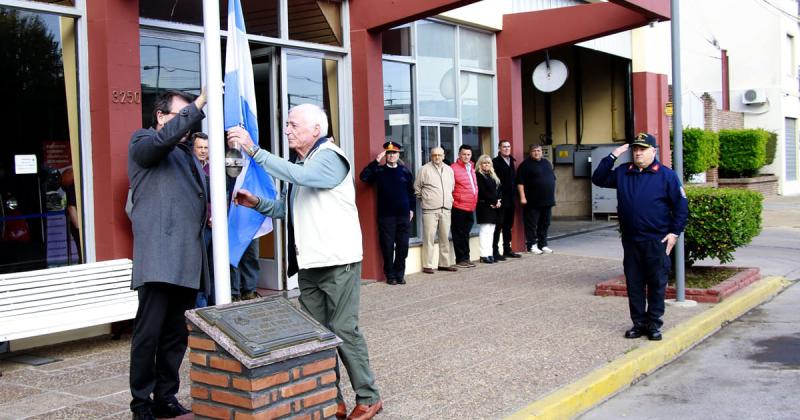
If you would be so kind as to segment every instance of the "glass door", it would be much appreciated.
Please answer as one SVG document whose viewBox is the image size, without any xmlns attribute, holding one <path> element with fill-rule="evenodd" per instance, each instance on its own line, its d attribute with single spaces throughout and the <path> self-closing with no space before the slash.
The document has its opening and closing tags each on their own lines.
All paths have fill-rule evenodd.
<svg viewBox="0 0 800 420">
<path fill-rule="evenodd" d="M 448 165 L 455 161 L 455 137 L 456 125 L 447 123 L 425 122 L 420 122 L 421 132 L 420 136 L 422 151 L 422 164 L 426 163 L 430 161 L 430 149 L 434 147 L 443 147 L 445 154 L 445 163 Z"/>
</svg>

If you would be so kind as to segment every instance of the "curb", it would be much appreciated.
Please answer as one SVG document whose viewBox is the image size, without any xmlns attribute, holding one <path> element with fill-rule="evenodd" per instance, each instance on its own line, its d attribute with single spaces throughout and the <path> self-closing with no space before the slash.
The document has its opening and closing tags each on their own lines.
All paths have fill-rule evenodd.
<svg viewBox="0 0 800 420">
<path fill-rule="evenodd" d="M 683 352 L 697 344 L 723 326 L 776 295 L 791 283 L 782 277 L 767 277 L 751 285 L 740 294 L 724 301 L 665 332 L 663 341 L 650 343 L 633 350 L 610 363 L 590 373 L 582 378 L 551 393 L 506 418 L 508 420 L 534 419 L 558 419 L 573 418 L 589 409 L 676 358 Z"/>
</svg>

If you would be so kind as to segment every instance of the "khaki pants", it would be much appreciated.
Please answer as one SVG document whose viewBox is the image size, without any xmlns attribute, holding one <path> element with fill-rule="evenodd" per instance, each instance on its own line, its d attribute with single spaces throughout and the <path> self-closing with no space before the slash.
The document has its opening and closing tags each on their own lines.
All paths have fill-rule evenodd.
<svg viewBox="0 0 800 420">
<path fill-rule="evenodd" d="M 451 218 L 451 211 L 447 209 L 440 209 L 436 210 L 423 210 L 423 245 L 422 249 L 423 255 L 423 268 L 436 268 L 437 265 L 434 259 L 434 240 L 438 237 L 439 249 L 438 267 L 448 267 L 453 265 L 450 250 L 450 246 L 448 236 L 450 230 Z"/>
</svg>

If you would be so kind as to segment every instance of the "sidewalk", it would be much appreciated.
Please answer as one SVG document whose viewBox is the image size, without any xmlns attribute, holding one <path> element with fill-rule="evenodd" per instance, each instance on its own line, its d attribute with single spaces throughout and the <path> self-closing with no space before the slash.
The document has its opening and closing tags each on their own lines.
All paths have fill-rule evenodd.
<svg viewBox="0 0 800 420">
<path fill-rule="evenodd" d="M 610 228 L 551 242 L 556 254 L 537 256 L 526 254 L 522 259 L 468 269 L 454 273 L 418 274 L 408 277 L 405 287 L 373 283 L 362 286 L 361 325 L 370 347 L 371 360 L 386 407 L 379 419 L 411 419 L 501 418 L 517 412 L 538 399 L 601 368 L 624 355 L 652 344 L 645 340 L 625 340 L 621 334 L 630 326 L 626 299 L 592 296 L 595 283 L 621 273 L 621 248 L 616 231 Z M 129 336 L 117 341 L 101 338 L 37 349 L 36 354 L 62 360 L 37 367 L 0 360 L 0 419 L 33 418 L 131 418 L 126 408 L 130 398 L 127 386 Z M 709 309 L 709 304 L 690 308 L 667 308 L 664 327 L 667 335 L 677 325 Z M 765 215 L 765 227 L 775 218 L 767 215 L 773 211 L 781 215 L 800 207 L 800 199 L 769 201 Z M 764 234 L 779 235 L 786 241 L 800 242 L 800 229 L 782 226 L 766 228 Z M 184 362 L 180 400 L 189 405 L 188 361 Z M 779 269 L 786 273 L 800 273 L 800 262 L 785 259 Z M 753 250 L 743 249 L 744 257 L 756 259 L 762 246 L 754 242 Z M 345 385 L 346 399 L 352 408 L 353 394 Z M 797 218 L 785 217 L 786 221 L 797 223 Z"/>
</svg>

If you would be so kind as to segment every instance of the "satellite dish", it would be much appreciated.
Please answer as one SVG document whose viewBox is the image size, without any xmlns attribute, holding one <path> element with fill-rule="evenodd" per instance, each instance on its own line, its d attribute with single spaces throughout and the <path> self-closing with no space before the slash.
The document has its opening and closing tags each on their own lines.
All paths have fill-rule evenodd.
<svg viewBox="0 0 800 420">
<path fill-rule="evenodd" d="M 539 90 L 547 93 L 552 92 L 560 88 L 566 80 L 568 75 L 568 71 L 566 66 L 562 61 L 553 59 L 553 60 L 548 59 L 537 66 L 532 75 L 532 80 L 535 87 Z"/>
</svg>

